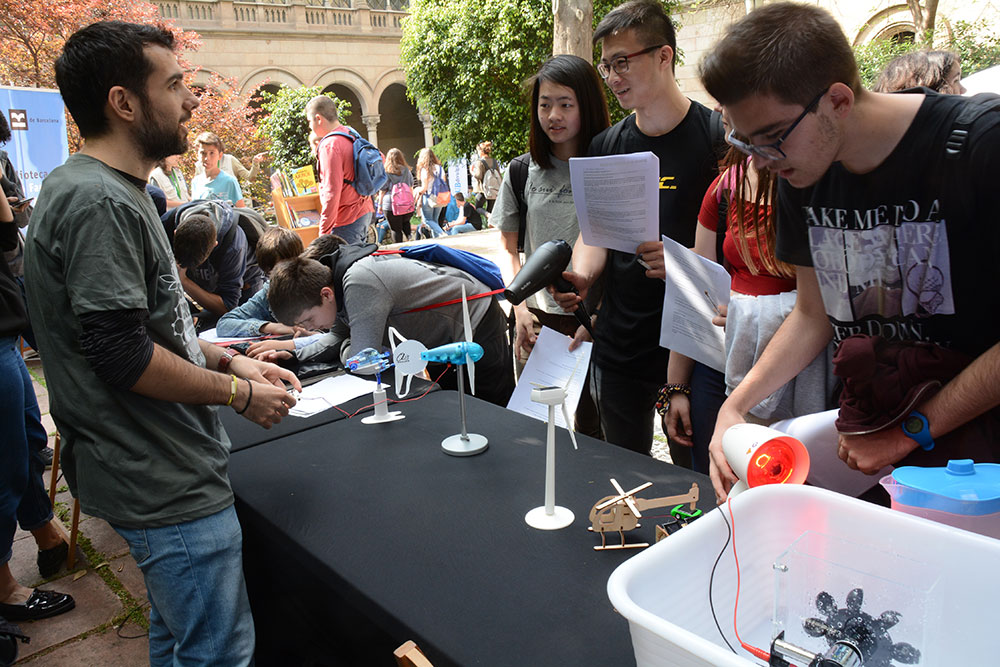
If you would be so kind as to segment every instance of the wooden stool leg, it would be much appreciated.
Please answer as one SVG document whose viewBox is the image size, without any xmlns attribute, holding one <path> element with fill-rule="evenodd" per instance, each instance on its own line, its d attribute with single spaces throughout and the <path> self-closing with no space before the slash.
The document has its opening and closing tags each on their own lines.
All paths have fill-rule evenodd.
<svg viewBox="0 0 1000 667">
<path fill-rule="evenodd" d="M 74 569 L 76 558 L 76 549 L 79 531 L 80 513 L 80 507 L 78 499 L 74 498 L 73 503 L 73 510 L 70 534 L 69 547 L 67 558 L 67 569 L 70 570 Z"/>
<path fill-rule="evenodd" d="M 53 460 L 51 469 L 49 494 L 50 500 L 50 504 L 54 507 L 57 490 L 57 486 L 61 440 L 60 434 L 57 432 L 54 437 L 53 450 Z"/>
</svg>

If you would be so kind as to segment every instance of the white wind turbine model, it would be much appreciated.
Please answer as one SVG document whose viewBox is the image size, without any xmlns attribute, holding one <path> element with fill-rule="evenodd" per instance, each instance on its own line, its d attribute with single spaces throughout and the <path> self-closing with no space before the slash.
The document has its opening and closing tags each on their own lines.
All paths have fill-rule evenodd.
<svg viewBox="0 0 1000 667">
<path fill-rule="evenodd" d="M 399 397 L 405 396 L 409 391 L 412 376 L 421 372 L 425 369 L 428 362 L 447 363 L 467 367 L 471 393 L 475 396 L 475 381 L 474 362 L 480 360 L 484 353 L 483 348 L 473 341 L 473 333 L 466 295 L 465 286 L 462 285 L 462 298 L 465 341 L 443 345 L 429 350 L 418 341 L 404 339 L 393 329 L 389 329 L 393 360 L 396 367 L 396 392 Z M 489 440 L 484 436 L 467 432 L 464 386 L 464 376 L 461 368 L 457 368 L 458 386 L 462 429 L 461 433 L 446 437 L 442 442 L 442 448 L 445 453 L 455 456 L 469 456 L 481 453 L 487 449 Z M 394 336 L 403 339 L 397 345 Z M 406 378 L 404 390 L 404 375 Z"/>
<path fill-rule="evenodd" d="M 555 406 L 560 405 L 574 448 L 579 449 L 572 428 L 572 422 L 565 404 L 567 393 L 565 387 L 545 386 L 532 389 L 531 400 L 548 406 L 545 481 L 545 504 L 528 512 L 525 517 L 526 524 L 534 528 L 544 530 L 557 530 L 570 525 L 574 520 L 574 514 L 570 509 L 555 505 Z"/>
</svg>

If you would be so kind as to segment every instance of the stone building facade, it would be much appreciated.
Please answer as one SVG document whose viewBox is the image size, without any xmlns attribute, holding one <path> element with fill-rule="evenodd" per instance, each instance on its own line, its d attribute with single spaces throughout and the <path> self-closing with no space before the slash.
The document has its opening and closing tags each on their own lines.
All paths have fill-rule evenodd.
<svg viewBox="0 0 1000 667">
<path fill-rule="evenodd" d="M 172 19 L 178 26 L 198 32 L 204 42 L 201 49 L 187 56 L 191 62 L 201 68 L 193 84 L 207 86 L 212 73 L 237 80 L 241 92 L 263 85 L 264 89 L 277 90 L 279 86 L 318 86 L 351 103 L 353 112 L 347 122 L 381 149 L 400 148 L 408 158 L 431 141 L 431 118 L 420 113 L 406 97 L 405 79 L 399 60 L 400 22 L 406 15 L 410 0 L 153 0 L 164 18 Z"/>
<path fill-rule="evenodd" d="M 406 97 L 405 78 L 399 60 L 400 27 L 409 6 L 409 0 L 153 0 L 163 17 L 172 19 L 181 27 L 199 32 L 204 47 L 189 58 L 202 68 L 194 83 L 206 86 L 212 72 L 236 79 L 242 92 L 262 84 L 273 91 L 279 86 L 319 86 L 352 103 L 351 125 L 384 151 L 397 146 L 408 157 L 433 142 L 430 116 L 420 113 Z M 690 98 L 712 104 L 697 79 L 697 64 L 719 38 L 727 26 L 766 0 L 684 0 L 678 17 L 681 27 L 677 40 L 685 61 L 676 71 L 681 88 Z M 914 30 L 907 3 L 893 0 L 812 0 L 836 15 L 853 45 Z M 1000 22 L 1000 0 L 940 0 L 937 22 L 939 33 L 948 33 L 954 20 Z"/>
</svg>

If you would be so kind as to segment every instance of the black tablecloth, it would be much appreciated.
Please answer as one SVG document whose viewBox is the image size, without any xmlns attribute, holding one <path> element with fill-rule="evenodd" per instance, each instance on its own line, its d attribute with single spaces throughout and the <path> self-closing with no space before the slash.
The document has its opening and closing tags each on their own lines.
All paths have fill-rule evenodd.
<svg viewBox="0 0 1000 667">
<path fill-rule="evenodd" d="M 634 665 L 627 622 L 614 611 L 606 595 L 606 582 L 614 568 L 637 551 L 593 551 L 600 537 L 587 531 L 589 510 L 596 501 L 613 493 L 609 476 L 627 489 L 652 480 L 643 498 L 685 493 L 695 480 L 701 489 L 703 511 L 713 507 L 709 478 L 587 437 L 579 437 L 580 451 L 574 451 L 564 430 L 557 430 L 556 503 L 571 509 L 577 517 L 570 527 L 557 531 L 538 531 L 524 524 L 524 514 L 544 501 L 545 424 L 475 399 L 467 400 L 469 431 L 489 437 L 490 448 L 481 455 L 459 459 L 442 453 L 439 440 L 460 430 L 457 393 L 443 390 L 406 406 L 406 420 L 370 427 L 353 418 L 304 431 L 233 454 L 230 473 L 247 542 L 245 557 L 251 560 L 273 546 L 265 566 L 247 574 L 260 642 L 310 620 L 331 634 L 312 638 L 319 644 L 333 639 L 339 628 L 358 619 L 341 608 L 341 601 L 377 626 L 388 646 L 413 638 L 436 665 Z M 291 593 L 292 580 L 311 582 L 312 603 L 335 594 L 326 619 L 313 603 L 301 618 L 282 617 L 283 628 L 261 627 L 263 615 L 280 607 L 280 597 Z M 629 534 L 630 541 L 653 541 L 654 517 Z M 345 648 L 329 645 L 330 663 Z M 392 664 L 391 653 L 382 653 L 384 664 Z"/>
<path fill-rule="evenodd" d="M 345 412 L 350 414 L 372 403 L 372 394 L 367 394 L 339 406 L 342 409 L 331 408 L 307 418 L 288 416 L 268 430 L 229 409 L 223 409 L 219 411 L 220 418 L 229 436 L 232 446 L 231 452 L 238 451 L 346 418 Z M 428 391 L 434 391 L 438 388 L 434 383 L 414 376 L 407 398 L 414 398 Z M 394 388 L 393 368 L 383 373 L 383 381 L 387 396 L 391 401 L 397 398 Z M 339 372 L 313 378 L 303 386 L 343 373 Z M 371 414 L 375 409 L 370 408 L 359 413 L 359 417 Z M 401 408 L 390 405 L 388 410 L 397 410 Z"/>
</svg>

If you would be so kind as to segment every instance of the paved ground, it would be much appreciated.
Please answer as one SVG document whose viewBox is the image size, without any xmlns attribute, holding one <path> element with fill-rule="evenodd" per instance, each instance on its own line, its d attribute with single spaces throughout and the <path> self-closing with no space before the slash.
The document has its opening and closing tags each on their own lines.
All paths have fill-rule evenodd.
<svg viewBox="0 0 1000 667">
<path fill-rule="evenodd" d="M 148 607 L 143 579 L 123 540 L 102 520 L 81 514 L 77 563 L 72 571 L 62 570 L 50 580 L 41 580 L 35 563 L 37 548 L 30 534 L 19 530 L 15 536 L 11 569 L 16 579 L 24 585 L 49 589 L 71 594 L 76 602 L 76 608 L 67 613 L 50 619 L 20 624 L 22 629 L 31 639 L 29 644 L 21 646 L 19 664 L 129 667 L 148 664 Z M 50 437 L 50 446 L 56 429 L 49 413 L 48 397 L 41 364 L 37 359 L 27 361 L 42 414 L 42 421 Z M 56 511 L 68 533 L 73 500 L 61 478 L 57 483 Z M 50 479 L 47 470 L 45 479 L 47 487 Z"/>
<path fill-rule="evenodd" d="M 58 617 L 20 625 L 32 642 L 22 646 L 19 664 L 129 667 L 148 664 L 148 606 L 142 577 L 123 540 L 101 519 L 81 515 L 78 560 L 72 572 L 64 570 L 48 581 L 40 580 L 35 563 L 37 548 L 30 534 L 19 530 L 15 538 L 11 568 L 14 575 L 23 585 L 43 587 L 72 594 L 76 601 L 76 609 Z M 486 230 L 441 239 L 443 243 L 471 251 L 497 261 L 500 250 L 499 230 Z M 50 436 L 50 447 L 56 428 L 49 414 L 48 396 L 40 361 L 36 358 L 27 362 L 41 410 L 43 423 Z M 59 479 L 56 510 L 68 532 L 73 500 L 61 478 Z M 657 418 L 653 456 L 669 462 L 666 444 Z"/>
</svg>

